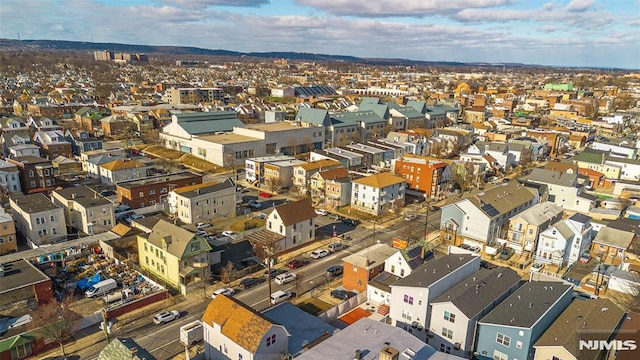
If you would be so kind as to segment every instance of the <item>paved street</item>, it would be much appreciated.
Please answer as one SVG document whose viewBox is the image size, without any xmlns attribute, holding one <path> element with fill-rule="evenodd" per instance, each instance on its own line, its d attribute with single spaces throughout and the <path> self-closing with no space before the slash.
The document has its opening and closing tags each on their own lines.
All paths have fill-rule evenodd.
<svg viewBox="0 0 640 360">
<path fill-rule="evenodd" d="M 365 223 L 355 228 L 330 219 L 326 216 L 318 216 L 317 220 L 319 232 L 332 233 L 334 229 L 339 236 L 343 234 L 352 239 L 343 241 L 350 247 L 321 259 L 310 259 L 309 254 L 310 250 L 296 257 L 312 261 L 308 265 L 291 271 L 297 274 L 300 280 L 282 286 L 272 283 L 272 291 L 281 290 L 293 291 L 301 295 L 320 285 L 325 285 L 328 280 L 324 275 L 329 266 L 341 264 L 343 258 L 377 242 L 391 244 L 393 237 L 415 241 L 421 240 L 425 233 L 424 221 L 426 209 L 416 204 L 406 208 L 406 213 L 417 214 L 416 220 L 404 221 L 404 214 L 386 223 L 376 225 L 374 240 L 373 223 Z M 202 293 L 190 295 L 188 299 L 170 307 L 181 312 L 181 318 L 170 323 L 157 326 L 152 323 L 152 316 L 161 309 L 147 310 L 140 319 L 125 324 L 119 323 L 115 328 L 113 336 L 120 337 L 131 337 L 158 359 L 169 359 L 178 354 L 184 352 L 184 348 L 178 340 L 180 326 L 200 318 L 209 302 L 209 296 L 217 286 L 208 286 L 206 299 Z M 265 282 L 253 288 L 239 291 L 235 297 L 250 306 L 260 311 L 268 308 L 269 285 Z M 106 344 L 103 336 L 97 337 L 99 346 L 92 346 L 75 353 L 85 359 L 96 359 L 100 350 Z M 429 211 L 429 231 L 435 231 L 438 226 L 440 211 Z M 259 200 L 268 207 L 286 201 L 281 196 Z M 85 330 L 87 334 L 100 332 L 97 326 Z M 258 196 L 254 189 L 243 195 L 253 198 Z M 324 240 L 323 244 L 328 244 L 330 240 Z M 283 267 L 284 263 L 276 266 Z"/>
</svg>

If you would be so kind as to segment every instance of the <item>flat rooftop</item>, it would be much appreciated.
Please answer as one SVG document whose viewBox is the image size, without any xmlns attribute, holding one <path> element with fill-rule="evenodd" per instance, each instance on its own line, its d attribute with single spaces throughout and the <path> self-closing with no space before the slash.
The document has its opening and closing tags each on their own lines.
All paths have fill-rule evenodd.
<svg viewBox="0 0 640 360">
<path fill-rule="evenodd" d="M 15 261 L 1 264 L 4 268 L 4 275 L 1 279 L 0 284 L 0 294 L 4 294 L 9 292 L 15 290 L 37 283 L 50 280 L 51 279 L 26 260 L 23 259 Z"/>
<path fill-rule="evenodd" d="M 233 144 L 238 143 L 253 142 L 262 141 L 262 139 L 241 135 L 233 133 L 225 133 L 226 134 L 200 136 L 197 136 L 197 138 L 210 142 L 221 144 Z"/>
</svg>

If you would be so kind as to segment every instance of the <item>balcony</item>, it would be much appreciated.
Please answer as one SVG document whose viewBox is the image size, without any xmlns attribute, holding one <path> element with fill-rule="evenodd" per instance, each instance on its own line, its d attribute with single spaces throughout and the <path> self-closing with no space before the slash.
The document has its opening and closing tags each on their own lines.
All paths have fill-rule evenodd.
<svg viewBox="0 0 640 360">
<path fill-rule="evenodd" d="M 209 266 L 209 263 L 206 261 L 198 260 L 194 260 L 192 264 L 193 267 L 196 268 L 205 268 Z"/>
</svg>

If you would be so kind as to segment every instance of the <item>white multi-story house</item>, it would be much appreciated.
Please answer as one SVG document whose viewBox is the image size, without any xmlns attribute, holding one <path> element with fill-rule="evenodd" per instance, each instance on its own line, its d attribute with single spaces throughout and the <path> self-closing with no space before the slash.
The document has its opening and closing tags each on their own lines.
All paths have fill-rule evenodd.
<svg viewBox="0 0 640 360">
<path fill-rule="evenodd" d="M 525 182 L 540 184 L 546 184 L 549 191 L 549 196 L 548 200 L 567 210 L 575 211 L 583 213 L 588 213 L 593 207 L 595 203 L 595 196 L 583 192 L 585 185 L 584 181 L 578 177 L 578 173 L 561 172 L 539 168 L 534 168 L 530 175 L 524 178 Z"/>
<path fill-rule="evenodd" d="M 430 331 L 428 335 L 430 345 L 441 351 L 466 358 L 471 358 L 474 350 L 477 321 L 492 310 L 498 304 L 518 288 L 521 282 L 521 277 L 514 270 L 504 267 L 499 267 L 492 269 L 481 269 L 465 279 L 449 290 L 432 301 L 432 310 L 430 316 Z"/>
<path fill-rule="evenodd" d="M 491 143 L 477 142 L 476 144 L 470 145 L 467 151 L 468 154 L 485 155 L 489 155 L 504 169 L 509 169 L 517 165 L 516 154 L 510 151 L 509 144 L 492 142 Z"/>
<path fill-rule="evenodd" d="M 540 234 L 536 251 L 535 259 L 539 262 L 561 266 L 565 264 L 570 265 L 578 261 L 581 256 L 590 248 L 593 237 L 593 230 L 590 217 L 579 213 L 577 213 L 568 218 L 559 221 L 548 229 Z"/>
<path fill-rule="evenodd" d="M 59 205 L 55 204 L 42 193 L 25 195 L 18 195 L 10 197 L 10 205 L 17 229 L 26 239 L 28 245 L 32 248 L 36 248 L 46 244 L 50 244 L 66 239 L 67 233 L 64 212 L 63 208 Z"/>
<path fill-rule="evenodd" d="M 274 245 L 276 251 L 284 251 L 307 243 L 315 239 L 315 218 L 317 215 L 311 204 L 307 198 L 284 204 L 275 207 L 267 217 L 266 222 L 266 230 L 273 233 L 277 234 L 283 238 Z"/>
<path fill-rule="evenodd" d="M 539 194 L 523 186 L 516 181 L 510 181 L 484 191 L 468 198 L 443 207 L 442 211 L 440 228 L 442 237 L 447 241 L 452 242 L 456 245 L 464 243 L 482 247 L 487 244 L 492 244 L 499 238 L 503 238 L 506 233 L 504 228 L 508 223 L 510 218 L 535 204 L 539 202 Z"/>
<path fill-rule="evenodd" d="M 285 327 L 275 323 L 243 303 L 233 298 L 222 295 L 218 295 L 209 303 L 202 316 L 205 355 L 206 359 L 241 359 L 281 360 L 282 356 L 288 354 L 288 343 L 290 335 Z"/>
<path fill-rule="evenodd" d="M 4 160 L 0 160 L 0 186 L 8 193 L 12 193 L 21 192 L 21 187 L 19 173 L 17 166 L 15 164 L 11 164 Z"/>
<path fill-rule="evenodd" d="M 148 171 L 151 167 L 139 161 L 128 159 L 120 159 L 118 160 L 111 161 L 98 166 L 99 172 L 99 176 L 101 183 L 109 185 L 116 185 L 121 182 L 131 180 L 140 179 L 149 176 Z"/>
<path fill-rule="evenodd" d="M 51 195 L 52 202 L 63 207 L 67 226 L 79 230 L 86 234 L 91 235 L 105 232 L 111 230 L 115 224 L 114 208 L 112 203 L 94 190 L 86 186 L 80 186 L 78 187 L 70 187 L 58 190 L 54 190 Z"/>
<path fill-rule="evenodd" d="M 620 168 L 620 180 L 629 180 L 636 181 L 640 180 L 640 161 L 636 160 L 635 158 L 631 159 L 624 158 L 612 156 L 607 156 L 605 162 L 604 160 L 604 165 L 608 165 L 618 167 Z"/>
<path fill-rule="evenodd" d="M 364 177 L 352 181 L 351 203 L 352 209 L 358 210 L 378 216 L 389 210 L 404 206 L 404 198 L 406 186 L 406 181 L 404 178 L 387 173 L 381 173 Z"/>
<path fill-rule="evenodd" d="M 404 329 L 425 342 L 430 328 L 431 309 L 432 301 L 480 269 L 480 257 L 473 255 L 456 255 L 452 254 L 427 263 L 404 278 L 398 280 L 390 285 L 391 289 L 391 298 L 389 315 L 393 324 Z"/>
<path fill-rule="evenodd" d="M 510 218 L 509 221 L 509 227 L 507 235 L 507 246 L 514 249 L 517 254 L 525 252 L 529 254 L 533 253 L 536 248 L 538 238 L 540 233 L 546 229 L 552 224 L 562 219 L 564 212 L 562 208 L 551 202 L 543 202 L 535 205 Z"/>
<path fill-rule="evenodd" d="M 169 192 L 167 198 L 170 212 L 176 215 L 182 222 L 190 224 L 198 222 L 206 222 L 217 216 L 227 216 L 235 213 L 236 195 L 236 186 L 230 178 L 222 182 L 210 182 L 178 188 Z"/>
</svg>

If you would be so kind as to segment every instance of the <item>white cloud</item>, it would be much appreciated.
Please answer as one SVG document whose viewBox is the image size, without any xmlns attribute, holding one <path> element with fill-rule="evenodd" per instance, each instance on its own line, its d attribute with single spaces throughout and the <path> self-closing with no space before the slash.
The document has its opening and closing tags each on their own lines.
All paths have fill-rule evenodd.
<svg viewBox="0 0 640 360">
<path fill-rule="evenodd" d="M 569 4 L 565 7 L 568 11 L 579 12 L 585 11 L 589 9 L 594 3 L 594 0 L 571 0 Z"/>
<path fill-rule="evenodd" d="M 330 14 L 342 16 L 371 17 L 387 17 L 392 16 L 415 17 L 421 17 L 438 14 L 447 14 L 464 9 L 474 9 L 501 6 L 512 3 L 515 0 L 401 0 L 334 0 L 330 1 L 324 0 L 296 0 L 297 4 L 308 6 L 322 10 Z"/>
<path fill-rule="evenodd" d="M 162 3 L 187 7 L 195 8 L 219 6 L 242 7 L 258 7 L 264 5 L 268 5 L 270 2 L 270 0 L 161 0 Z"/>
</svg>

